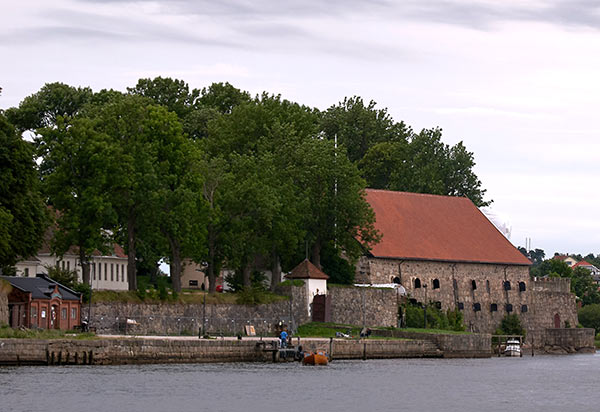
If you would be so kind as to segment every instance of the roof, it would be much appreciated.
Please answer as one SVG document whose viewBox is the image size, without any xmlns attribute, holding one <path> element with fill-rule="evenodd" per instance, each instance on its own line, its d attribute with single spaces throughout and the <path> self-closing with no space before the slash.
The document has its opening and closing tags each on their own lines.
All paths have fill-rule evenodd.
<svg viewBox="0 0 600 412">
<path fill-rule="evenodd" d="M 73 300 L 80 301 L 80 294 L 62 285 L 43 275 L 38 275 L 38 277 L 24 277 L 0 276 L 3 279 L 9 282 L 14 287 L 22 291 L 31 293 L 33 299 L 49 299 L 54 288 L 57 284 L 63 300 Z"/>
<path fill-rule="evenodd" d="M 590 263 L 586 261 L 580 261 L 578 262 L 572 266 L 573 268 L 576 267 L 591 267 L 595 268 L 595 266 Z"/>
<path fill-rule="evenodd" d="M 382 240 L 369 251 L 374 257 L 421 260 L 500 264 L 531 265 L 530 261 L 510 243 L 510 242 L 468 198 L 367 189 L 365 198 L 371 206 L 376 216 L 375 228 L 382 234 Z"/>
<path fill-rule="evenodd" d="M 329 276 L 324 273 L 307 259 L 306 259 L 293 269 L 290 274 L 285 277 L 292 279 L 329 279 Z"/>
</svg>

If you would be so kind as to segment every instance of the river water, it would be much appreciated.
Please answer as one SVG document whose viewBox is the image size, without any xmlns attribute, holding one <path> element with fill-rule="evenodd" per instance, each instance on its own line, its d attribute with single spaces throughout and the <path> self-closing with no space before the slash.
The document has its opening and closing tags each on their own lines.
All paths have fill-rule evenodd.
<svg viewBox="0 0 600 412">
<path fill-rule="evenodd" d="M 0 412 L 52 411 L 76 412 L 87 411 L 109 412 L 266 411 L 290 412 L 301 411 L 486 411 L 600 411 L 600 352 L 591 355 L 549 356 L 479 359 L 409 359 L 350 361 L 335 361 L 326 367 L 303 366 L 297 363 L 279 364 L 262 363 L 117 366 L 0 367 Z"/>
</svg>

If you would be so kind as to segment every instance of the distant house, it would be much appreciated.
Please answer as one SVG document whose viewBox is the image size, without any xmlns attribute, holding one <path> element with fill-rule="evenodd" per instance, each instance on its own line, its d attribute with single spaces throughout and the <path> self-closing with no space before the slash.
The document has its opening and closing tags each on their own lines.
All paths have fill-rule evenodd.
<svg viewBox="0 0 600 412">
<path fill-rule="evenodd" d="M 127 275 L 127 256 L 122 247 L 115 243 L 111 246 L 109 254 L 103 254 L 97 250 L 92 254 L 90 261 L 90 271 L 91 285 L 93 289 L 114 290 L 128 290 L 129 287 Z M 54 255 L 51 250 L 50 243 L 52 236 L 52 232 L 50 229 L 46 234 L 42 245 L 36 255 L 20 261 L 15 265 L 17 276 L 28 277 L 35 277 L 39 274 L 48 274 L 47 267 L 59 267 L 63 269 L 75 271 L 79 281 L 82 281 L 82 270 L 79 260 L 78 248 L 73 246 L 61 257 Z"/>
<path fill-rule="evenodd" d="M 309 315 L 311 315 L 312 309 L 311 305 L 316 296 L 327 294 L 327 281 L 330 277 L 318 268 L 307 259 L 306 259 L 295 267 L 289 274 L 285 276 L 288 279 L 296 279 L 303 280 L 305 284 Z"/>
<path fill-rule="evenodd" d="M 599 269 L 595 266 L 584 260 L 580 261 L 573 265 L 573 269 L 577 267 L 581 267 L 586 269 L 589 270 L 593 278 L 596 283 L 600 284 L 600 269 Z"/>
<path fill-rule="evenodd" d="M 553 258 L 554 259 L 559 260 L 564 262 L 570 267 L 572 267 L 577 264 L 578 261 L 574 258 L 568 255 L 559 254 L 555 254 Z"/>
<path fill-rule="evenodd" d="M 36 277 L 0 277 L 11 284 L 12 288 L 8 295 L 9 325 L 14 328 L 20 327 L 69 330 L 81 324 L 81 295 L 59 284 L 46 276 L 41 275 Z"/>
</svg>

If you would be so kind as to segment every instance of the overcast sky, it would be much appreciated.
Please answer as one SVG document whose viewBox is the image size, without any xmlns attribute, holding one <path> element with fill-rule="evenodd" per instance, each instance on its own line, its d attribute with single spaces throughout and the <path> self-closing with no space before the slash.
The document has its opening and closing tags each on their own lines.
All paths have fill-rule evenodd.
<svg viewBox="0 0 600 412">
<path fill-rule="evenodd" d="M 12 107 L 48 82 L 62 81 L 71 85 L 124 90 L 142 77 L 168 76 L 185 80 L 193 88 L 226 81 L 253 94 L 265 91 L 282 94 L 284 98 L 324 109 L 353 94 L 375 100 L 398 121 L 403 120 L 416 130 L 440 126 L 448 145 L 461 141 L 475 154 L 477 172 L 496 212 L 505 215 L 512 225 L 512 243 L 524 246 L 526 237 L 532 238 L 532 248 L 543 248 L 548 256 L 557 251 L 600 254 L 600 139 L 600 2 L 593 0 L 534 1 L 438 0 L 377 1 L 339 0 L 247 0 L 159 0 L 155 1 L 95 0 L 24 0 L 0 2 L 0 88 L 0 108 Z"/>
</svg>

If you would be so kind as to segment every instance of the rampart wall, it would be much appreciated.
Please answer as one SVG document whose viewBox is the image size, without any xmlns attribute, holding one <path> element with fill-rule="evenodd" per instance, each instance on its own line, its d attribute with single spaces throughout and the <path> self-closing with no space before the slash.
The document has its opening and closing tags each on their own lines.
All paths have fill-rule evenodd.
<svg viewBox="0 0 600 412">
<path fill-rule="evenodd" d="M 444 310 L 459 308 L 462 313 L 467 330 L 478 333 L 493 333 L 499 325 L 504 316 L 509 313 L 517 314 L 528 332 L 528 341 L 542 342 L 544 330 L 555 326 L 555 319 L 559 320 L 560 327 L 574 327 L 578 324 L 574 295 L 570 293 L 570 280 L 561 278 L 531 280 L 527 266 L 490 264 L 441 262 L 373 258 L 363 257 L 357 266 L 357 282 L 366 283 L 381 283 L 400 282 L 405 288 L 410 299 L 420 302 L 436 303 Z"/>
<path fill-rule="evenodd" d="M 365 325 L 370 327 L 381 326 L 397 326 L 398 306 L 398 299 L 395 289 L 385 289 L 358 287 L 341 287 L 329 286 L 328 293 L 331 297 L 331 322 L 340 324 L 361 325 Z"/>
</svg>

